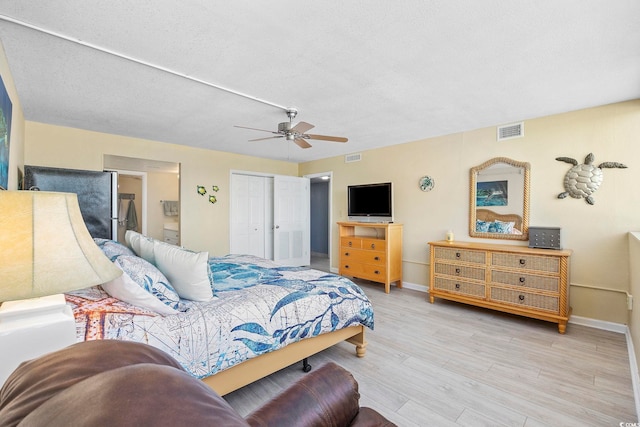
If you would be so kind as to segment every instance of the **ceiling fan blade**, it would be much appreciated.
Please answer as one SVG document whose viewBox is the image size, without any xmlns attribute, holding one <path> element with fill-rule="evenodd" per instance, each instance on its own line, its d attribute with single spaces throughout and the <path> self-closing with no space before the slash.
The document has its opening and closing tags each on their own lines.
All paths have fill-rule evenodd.
<svg viewBox="0 0 640 427">
<path fill-rule="evenodd" d="M 295 138 L 294 141 L 299 147 L 304 149 L 312 147 L 311 146 L 311 144 L 310 144 L 306 141 L 304 139 L 297 137 L 299 138 Z"/>
<path fill-rule="evenodd" d="M 234 125 L 234 127 L 246 129 L 262 131 L 271 133 L 276 134 L 280 133 L 279 132 L 268 130 L 261 129 L 248 127 L 236 125 Z"/>
<path fill-rule="evenodd" d="M 344 143 L 348 141 L 348 138 L 331 136 L 319 135 L 306 134 L 302 136 L 309 139 L 321 140 Z"/>
<path fill-rule="evenodd" d="M 268 137 L 255 139 L 247 140 L 250 142 L 260 141 L 264 140 L 280 138 L 284 137 L 283 135 L 279 135 L 279 136 Z"/>
<path fill-rule="evenodd" d="M 315 127 L 314 125 L 304 122 L 300 122 L 294 126 L 291 130 L 291 131 L 303 134 L 307 131 Z"/>
</svg>

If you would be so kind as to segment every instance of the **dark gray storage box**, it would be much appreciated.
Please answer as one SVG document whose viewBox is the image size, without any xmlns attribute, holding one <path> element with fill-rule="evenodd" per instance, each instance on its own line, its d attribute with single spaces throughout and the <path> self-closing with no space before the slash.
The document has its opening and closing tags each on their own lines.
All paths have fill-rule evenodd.
<svg viewBox="0 0 640 427">
<path fill-rule="evenodd" d="M 529 247 L 532 248 L 561 249 L 560 227 L 529 227 Z"/>
</svg>

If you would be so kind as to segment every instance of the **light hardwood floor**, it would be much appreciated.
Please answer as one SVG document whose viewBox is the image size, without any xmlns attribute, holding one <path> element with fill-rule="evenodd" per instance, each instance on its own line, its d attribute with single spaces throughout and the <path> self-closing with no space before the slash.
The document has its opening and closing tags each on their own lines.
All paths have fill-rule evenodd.
<svg viewBox="0 0 640 427">
<path fill-rule="evenodd" d="M 367 331 L 368 348 L 365 358 L 356 358 L 353 344 L 341 343 L 310 358 L 310 362 L 315 368 L 328 361 L 334 361 L 351 372 L 359 383 L 362 406 L 371 406 L 400 426 L 524 426 L 528 427 L 613 426 L 637 421 L 625 335 L 569 323 L 566 335 L 559 334 L 555 324 L 523 318 L 441 300 L 429 304 L 426 293 L 392 287 L 390 294 L 384 294 L 383 285 L 359 282 L 374 306 L 375 331 Z M 301 364 L 296 364 L 226 396 L 227 401 L 242 414 L 246 415 L 302 376 Z"/>
</svg>

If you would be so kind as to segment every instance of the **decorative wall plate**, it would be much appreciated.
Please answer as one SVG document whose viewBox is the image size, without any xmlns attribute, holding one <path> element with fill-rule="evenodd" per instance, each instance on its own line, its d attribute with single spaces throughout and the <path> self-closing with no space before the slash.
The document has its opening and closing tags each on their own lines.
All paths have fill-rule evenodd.
<svg viewBox="0 0 640 427">
<path fill-rule="evenodd" d="M 435 185 L 435 182 L 432 177 L 428 176 L 423 176 L 419 181 L 419 186 L 421 190 L 425 192 L 429 191 L 433 189 Z"/>
</svg>

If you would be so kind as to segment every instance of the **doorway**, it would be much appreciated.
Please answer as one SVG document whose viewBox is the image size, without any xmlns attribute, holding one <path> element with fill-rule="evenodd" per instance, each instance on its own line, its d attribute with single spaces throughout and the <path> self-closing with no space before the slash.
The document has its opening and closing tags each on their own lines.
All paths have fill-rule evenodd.
<svg viewBox="0 0 640 427">
<path fill-rule="evenodd" d="M 331 272 L 331 241 L 332 219 L 331 211 L 332 191 L 332 172 L 326 172 L 304 176 L 310 179 L 311 192 L 310 197 L 310 213 L 311 233 L 310 237 L 311 253 L 311 268 L 327 272 Z"/>
<path fill-rule="evenodd" d="M 117 241 L 125 245 L 125 234 L 128 229 L 139 233 L 146 234 L 147 229 L 146 224 L 146 211 L 143 215 L 143 206 L 146 206 L 146 175 L 144 172 L 136 172 L 118 171 L 118 181 L 117 212 L 118 222 Z"/>
<path fill-rule="evenodd" d="M 118 192 L 123 197 L 118 199 L 118 220 L 119 224 L 126 218 L 130 200 L 134 203 L 138 225 L 137 231 L 149 237 L 178 245 L 180 244 L 180 164 L 176 163 L 111 155 L 104 155 L 104 169 L 118 172 L 119 181 L 118 186 Z M 118 226 L 118 242 L 122 238 L 127 229 L 127 221 Z"/>
</svg>

